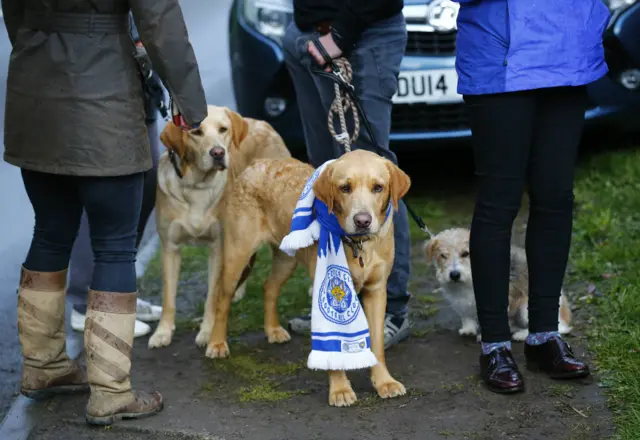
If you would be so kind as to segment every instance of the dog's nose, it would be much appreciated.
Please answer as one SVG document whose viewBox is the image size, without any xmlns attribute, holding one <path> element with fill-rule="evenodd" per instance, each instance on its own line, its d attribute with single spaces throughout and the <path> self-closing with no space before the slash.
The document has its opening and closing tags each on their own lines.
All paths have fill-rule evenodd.
<svg viewBox="0 0 640 440">
<path fill-rule="evenodd" d="M 452 270 L 449 275 L 451 280 L 454 281 L 459 281 L 461 277 L 461 273 L 459 271 L 455 270 Z"/>
<path fill-rule="evenodd" d="M 214 159 L 218 160 L 223 159 L 225 155 L 225 151 L 224 148 L 220 147 L 214 147 L 210 150 L 210 154 Z"/>
<path fill-rule="evenodd" d="M 370 226 L 372 221 L 372 216 L 368 213 L 362 212 L 356 214 L 353 219 L 356 226 L 357 227 L 361 229 L 365 229 L 369 227 Z"/>
</svg>

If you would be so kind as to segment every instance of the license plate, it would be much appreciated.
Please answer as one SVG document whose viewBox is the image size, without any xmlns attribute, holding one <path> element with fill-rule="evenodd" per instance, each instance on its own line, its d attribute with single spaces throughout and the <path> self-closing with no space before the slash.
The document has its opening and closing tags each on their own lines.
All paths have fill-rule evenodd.
<svg viewBox="0 0 640 440">
<path fill-rule="evenodd" d="M 456 92 L 458 79 L 455 69 L 442 69 L 440 70 L 401 71 L 398 80 L 398 90 L 393 98 L 393 102 L 397 104 L 420 103 L 449 103 L 462 102 L 462 96 Z"/>
</svg>

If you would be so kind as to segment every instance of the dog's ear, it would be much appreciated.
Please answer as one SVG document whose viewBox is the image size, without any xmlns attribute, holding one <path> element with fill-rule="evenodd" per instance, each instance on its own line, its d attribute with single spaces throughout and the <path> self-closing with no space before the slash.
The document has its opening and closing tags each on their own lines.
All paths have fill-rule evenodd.
<svg viewBox="0 0 640 440">
<path fill-rule="evenodd" d="M 313 184 L 313 190 L 315 197 L 327 205 L 329 213 L 332 213 L 334 207 L 335 193 L 335 189 L 332 180 L 333 169 L 330 163 L 324 170 Z"/>
<path fill-rule="evenodd" d="M 390 180 L 389 184 L 390 188 L 390 194 L 394 210 L 398 212 L 398 203 L 407 193 L 411 185 L 411 180 L 407 174 L 400 169 L 400 168 L 390 161 L 387 161 L 386 165 L 390 174 Z"/>
<path fill-rule="evenodd" d="M 438 240 L 434 238 L 427 240 L 424 244 L 423 249 L 425 253 L 425 255 L 429 264 L 433 264 L 434 255 L 438 245 Z"/>
<path fill-rule="evenodd" d="M 231 122 L 232 137 L 233 145 L 237 148 L 239 148 L 241 143 L 247 137 L 249 129 L 248 122 L 239 114 L 227 108 L 224 108 Z"/>
<path fill-rule="evenodd" d="M 168 122 L 165 127 L 161 133 L 160 138 L 161 142 L 169 149 L 173 151 L 177 154 L 180 159 L 184 158 L 185 153 L 185 149 L 183 137 L 183 130 L 177 126 L 172 122 Z"/>
</svg>

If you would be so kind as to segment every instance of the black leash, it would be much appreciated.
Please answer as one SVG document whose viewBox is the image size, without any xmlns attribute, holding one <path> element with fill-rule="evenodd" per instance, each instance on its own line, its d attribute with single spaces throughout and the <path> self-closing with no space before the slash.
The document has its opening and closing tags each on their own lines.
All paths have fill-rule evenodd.
<svg viewBox="0 0 640 440">
<path fill-rule="evenodd" d="M 326 51 L 316 35 L 311 40 L 319 51 L 323 58 L 326 64 L 320 68 L 331 67 L 331 72 L 326 72 L 317 68 L 309 67 L 310 71 L 315 74 L 330 79 L 339 85 L 341 89 L 345 91 L 355 105 L 366 130 L 377 151 L 378 155 L 385 157 L 383 148 L 380 146 L 369 121 L 355 92 L 355 89 L 353 85 L 345 81 L 344 77 L 340 69 Z M 422 231 L 430 237 L 433 235 L 426 225 L 421 217 L 414 211 L 406 200 L 403 200 L 408 212 L 421 231 Z"/>
</svg>

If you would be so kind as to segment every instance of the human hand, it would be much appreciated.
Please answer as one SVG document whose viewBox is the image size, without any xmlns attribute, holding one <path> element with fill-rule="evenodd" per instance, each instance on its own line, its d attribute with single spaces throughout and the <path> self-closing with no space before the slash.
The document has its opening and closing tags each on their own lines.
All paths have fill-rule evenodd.
<svg viewBox="0 0 640 440">
<path fill-rule="evenodd" d="M 331 33 L 329 33 L 319 38 L 319 41 L 325 49 L 327 53 L 331 59 L 339 58 L 342 54 L 341 50 L 336 44 L 333 38 Z M 307 49 L 309 53 L 320 66 L 325 66 L 326 62 L 319 50 L 314 43 L 310 41 L 308 44 Z M 327 66 L 324 71 L 330 72 L 332 70 Z"/>
</svg>

